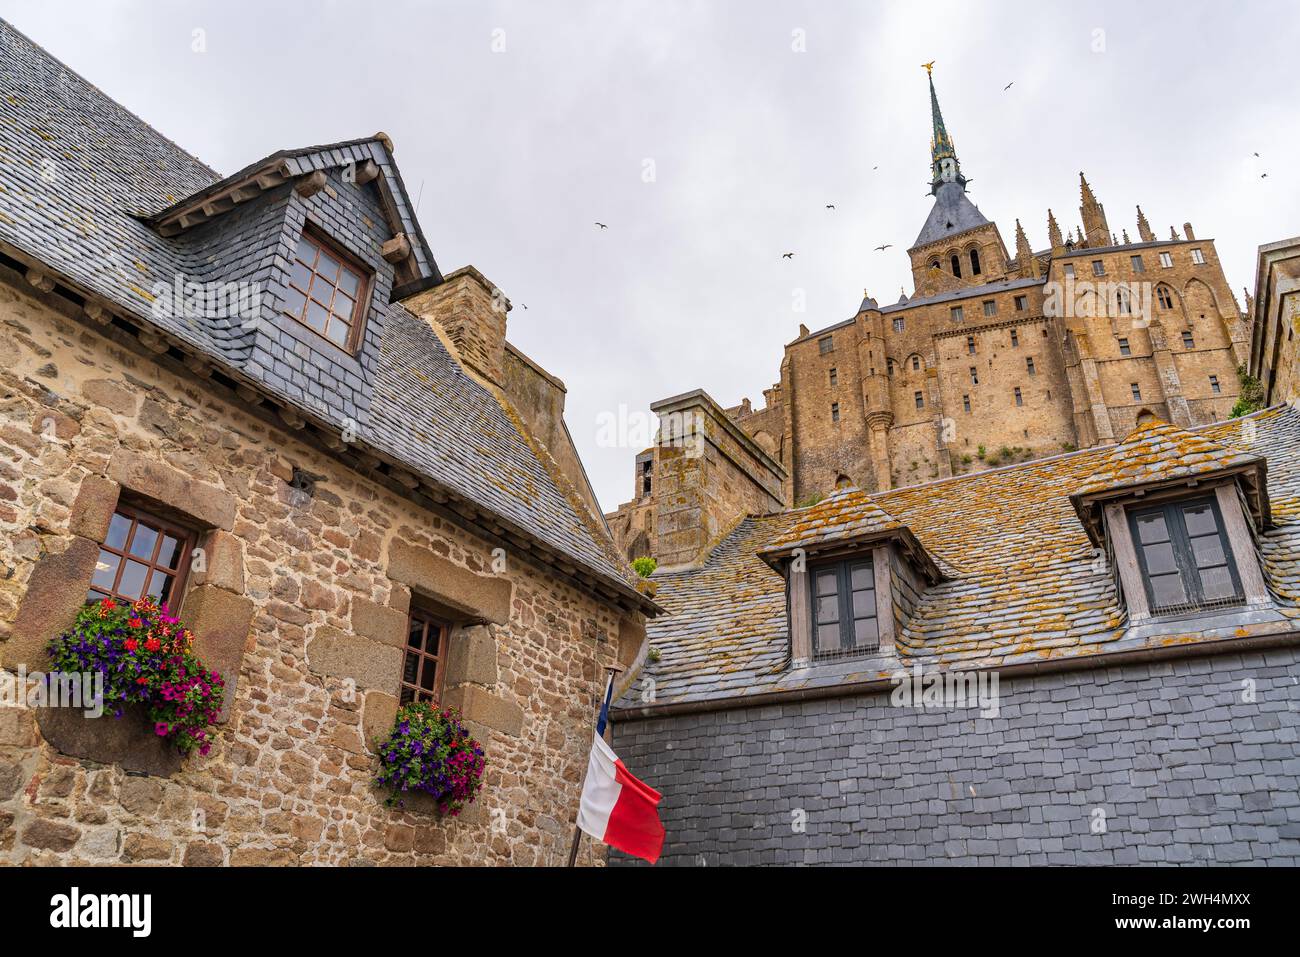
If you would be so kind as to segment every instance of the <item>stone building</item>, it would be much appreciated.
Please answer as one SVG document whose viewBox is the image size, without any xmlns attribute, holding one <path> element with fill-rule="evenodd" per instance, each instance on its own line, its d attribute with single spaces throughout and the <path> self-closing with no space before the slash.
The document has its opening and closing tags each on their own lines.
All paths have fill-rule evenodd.
<svg viewBox="0 0 1300 957">
<path fill-rule="evenodd" d="M 1249 303 L 1254 318 L 1249 371 L 1259 381 L 1263 391 L 1263 401 L 1268 404 L 1300 398 L 1300 338 L 1296 334 L 1300 326 L 1300 236 L 1259 246 L 1255 292 Z"/>
<path fill-rule="evenodd" d="M 0 707 L 0 863 L 334 864 L 561 863 L 567 850 L 605 666 L 634 658 L 655 609 L 611 542 L 563 423 L 564 385 L 506 342 L 507 299 L 472 267 L 442 275 L 413 211 L 387 135 L 277 153 L 223 178 L 0 21 L 0 511 L 0 678 L 46 666 L 45 644 L 69 625 L 89 597 L 135 598 L 143 591 L 167 599 L 197 635 L 196 650 L 226 678 L 228 700 L 212 753 L 180 761 L 135 714 L 91 720 L 70 709 Z M 432 697 L 459 708 L 489 757 L 482 797 L 463 817 L 443 819 L 421 801 L 390 811 L 374 787 L 373 739 L 390 731 L 399 701 Z M 142 547 L 162 535 L 170 557 Z"/>
<path fill-rule="evenodd" d="M 792 507 L 846 486 L 883 490 L 1117 441 L 1149 414 L 1186 428 L 1225 419 L 1239 392 L 1238 367 L 1248 360 L 1251 333 L 1221 268 L 1212 238 L 1197 238 L 1190 223 L 1160 240 L 1139 207 L 1134 240 L 1124 228 L 1117 237 L 1104 208 L 1080 173 L 1080 228 L 1063 232 L 1052 211 L 1047 214 L 1048 247 L 1034 251 L 1018 219 L 1012 247 L 973 202 L 930 80 L 932 123 L 931 208 L 909 252 L 915 290 L 888 304 L 866 294 L 854 316 L 811 333 L 804 325 L 785 348 L 778 382 L 764 392 L 765 406 L 756 410 L 747 399 L 725 414 L 761 451 L 733 462 L 736 471 L 755 474 L 743 498 L 749 506 L 774 479 L 781 482 L 780 506 Z M 672 496 L 677 484 L 665 480 L 662 454 L 638 457 L 635 499 L 606 517 L 621 547 L 650 553 L 669 565 L 695 560 L 701 552 L 679 548 L 681 516 L 717 495 L 707 485 Z M 722 520 L 699 531 L 702 542 L 744 514 L 722 502 Z M 645 493 L 645 460 L 652 460 L 653 492 Z M 715 410 L 701 406 L 696 414 L 708 420 Z"/>
<path fill-rule="evenodd" d="M 1300 411 L 1286 404 L 1243 418 L 1187 430 L 1152 418 L 1118 443 L 875 493 L 846 488 L 807 508 L 746 517 L 691 567 L 656 573 L 657 597 L 669 613 L 649 623 L 651 653 L 614 712 L 614 745 L 621 759 L 664 793 L 664 864 L 1298 864 L 1300 853 Z M 638 863 L 615 853 L 610 863 Z"/>
</svg>

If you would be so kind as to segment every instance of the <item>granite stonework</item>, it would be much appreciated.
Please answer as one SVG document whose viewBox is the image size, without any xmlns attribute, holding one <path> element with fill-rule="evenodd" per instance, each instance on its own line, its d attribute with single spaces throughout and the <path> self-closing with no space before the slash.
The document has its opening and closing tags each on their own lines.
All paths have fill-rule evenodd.
<svg viewBox="0 0 1300 957">
<path fill-rule="evenodd" d="M 1001 680 L 997 717 L 981 717 L 978 710 L 923 710 L 890 706 L 890 693 L 754 706 L 614 722 L 614 748 L 631 771 L 664 793 L 661 814 L 667 833 L 661 864 L 682 866 L 844 864 L 947 865 L 1300 864 L 1300 652 L 1293 646 L 1266 651 L 1071 671 Z M 614 851 L 610 865 L 640 863 Z"/>
</svg>

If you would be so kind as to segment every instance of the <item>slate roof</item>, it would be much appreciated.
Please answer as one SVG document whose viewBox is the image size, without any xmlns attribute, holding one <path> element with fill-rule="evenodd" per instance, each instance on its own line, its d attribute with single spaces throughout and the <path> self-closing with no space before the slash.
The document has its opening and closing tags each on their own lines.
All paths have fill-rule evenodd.
<svg viewBox="0 0 1300 957">
<path fill-rule="evenodd" d="M 4 22 L 0 23 L 0 239 L 139 320 L 157 325 L 213 359 L 230 361 L 221 329 L 213 323 L 152 315 L 148 290 L 156 281 L 171 282 L 175 274 L 202 275 L 211 230 L 195 230 L 207 238 L 198 243 L 188 234 L 166 240 L 141 220 L 219 182 L 218 173 L 181 149 Z M 509 414 L 492 394 L 464 373 L 426 323 L 398 304 L 389 304 L 365 441 L 532 535 L 627 592 L 634 579 L 612 544 L 580 517 Z M 312 154 L 312 150 L 290 151 L 295 157 Z"/>
<path fill-rule="evenodd" d="M 1085 480 L 1074 493 L 1080 497 L 1103 491 L 1180 480 L 1215 472 L 1260 464 L 1260 456 L 1232 449 L 1208 435 L 1191 432 L 1157 419 L 1153 419 L 1132 432 L 1106 455 L 1096 472 Z"/>
<path fill-rule="evenodd" d="M 903 666 L 995 666 L 1234 636 L 1234 632 L 1193 632 L 1157 638 L 1129 633 L 1113 574 L 1094 548 L 1071 504 L 1071 493 L 1103 469 L 1115 450 L 1110 446 L 864 496 L 873 505 L 909 529 L 943 569 L 944 579 L 926 589 L 910 621 L 897 636 L 896 649 Z M 810 523 L 807 509 L 744 519 L 697 568 L 656 574 L 657 600 L 669 613 L 649 623 L 648 637 L 661 656 L 642 673 L 655 681 L 656 705 L 698 701 L 888 677 L 898 665 L 868 658 L 790 669 L 784 582 L 757 554 L 773 542 L 797 538 Z M 1258 537 L 1265 577 L 1281 605 L 1275 623 L 1260 626 L 1288 631 L 1300 623 L 1300 410 L 1281 405 L 1249 417 L 1192 430 L 1195 438 L 1267 459 L 1273 525 Z"/>
<path fill-rule="evenodd" d="M 912 248 L 918 247 L 966 232 L 989 222 L 971 201 L 960 183 L 947 181 L 939 186 L 935 195 L 935 202 Z"/>
</svg>

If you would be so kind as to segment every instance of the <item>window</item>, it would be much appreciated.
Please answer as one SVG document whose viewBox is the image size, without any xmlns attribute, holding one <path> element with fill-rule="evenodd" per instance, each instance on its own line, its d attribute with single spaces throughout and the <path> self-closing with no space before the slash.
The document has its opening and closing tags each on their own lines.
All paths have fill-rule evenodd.
<svg viewBox="0 0 1300 957">
<path fill-rule="evenodd" d="M 1171 268 L 1173 264 L 1171 254 L 1167 252 L 1160 252 L 1159 257 L 1160 265 L 1164 268 Z"/>
<path fill-rule="evenodd" d="M 1212 497 L 1131 510 L 1129 514 L 1130 527 L 1138 554 L 1140 568 L 1153 614 L 1166 614 L 1243 603 L 1244 596 L 1217 503 Z"/>
<path fill-rule="evenodd" d="M 1064 264 L 1064 273 L 1065 277 L 1071 279 L 1075 278 L 1075 272 L 1074 265 L 1070 263 Z"/>
<path fill-rule="evenodd" d="M 1026 359 L 1027 373 L 1034 376 L 1036 373 L 1035 365 L 1033 357 L 1027 357 Z"/>
<path fill-rule="evenodd" d="M 1218 379 L 1216 375 L 1210 375 L 1209 380 L 1212 391 L 1213 394 L 1221 394 L 1221 387 Z"/>
<path fill-rule="evenodd" d="M 1128 315 L 1132 313 L 1131 304 L 1131 295 L 1129 290 L 1126 286 L 1120 285 L 1115 288 L 1116 297 L 1117 313 L 1121 315 Z"/>
<path fill-rule="evenodd" d="M 956 277 L 961 278 L 961 268 L 960 259 L 958 255 L 955 254 L 951 256 L 951 264 L 952 274 Z"/>
<path fill-rule="evenodd" d="M 840 422 L 840 409 L 838 401 L 831 404 L 831 414 L 832 422 Z"/>
<path fill-rule="evenodd" d="M 887 375 L 891 377 L 894 375 L 894 360 L 890 357 L 887 361 Z"/>
<path fill-rule="evenodd" d="M 813 580 L 812 594 L 813 658 L 841 657 L 877 650 L 879 643 L 873 562 L 869 559 L 852 559 L 816 567 L 812 570 Z"/>
<path fill-rule="evenodd" d="M 1014 398 L 1016 406 L 1023 406 L 1023 396 L 1020 387 L 1014 387 Z"/>
<path fill-rule="evenodd" d="M 911 361 L 913 371 L 920 371 L 921 367 L 919 356 L 913 355 Z"/>
<path fill-rule="evenodd" d="M 932 270 L 940 270 L 940 263 L 938 259 L 931 261 L 930 266 Z"/>
<path fill-rule="evenodd" d="M 978 384 L 978 371 L 976 367 L 970 367 L 969 371 L 972 384 Z"/>
<path fill-rule="evenodd" d="M 963 408 L 964 412 L 969 413 L 971 412 L 971 405 L 970 398 L 969 394 L 963 394 Z"/>
<path fill-rule="evenodd" d="M 950 308 L 950 317 L 953 322 L 963 322 L 963 306 L 954 306 Z"/>
<path fill-rule="evenodd" d="M 982 302 L 984 317 L 991 317 L 997 315 L 997 308 L 996 301 L 992 300 L 986 300 Z"/>
<path fill-rule="evenodd" d="M 968 354 L 972 355 L 976 354 L 976 342 L 974 336 L 967 336 L 967 346 Z"/>
<path fill-rule="evenodd" d="M 834 347 L 833 342 L 833 336 L 827 336 L 819 339 L 819 354 L 827 354 L 833 351 Z"/>
<path fill-rule="evenodd" d="M 402 705 L 417 701 L 438 701 L 442 690 L 448 633 L 448 626 L 419 609 L 413 607 L 409 615 L 408 634 L 400 691 L 400 701 Z"/>
<path fill-rule="evenodd" d="M 1013 348 L 1018 348 L 1019 342 L 1018 331 L 1014 329 L 1010 331 L 1010 343 Z"/>
<path fill-rule="evenodd" d="M 1122 337 L 1118 339 L 1119 349 L 1121 356 L 1131 356 L 1131 347 L 1128 339 Z"/>
<path fill-rule="evenodd" d="M 174 609 L 179 603 L 194 537 L 191 531 L 141 511 L 119 505 L 112 517 L 107 535 L 101 547 L 87 597 L 87 601 L 98 601 L 109 597 L 132 603 L 146 594 L 161 603 L 166 602 Z"/>
<path fill-rule="evenodd" d="M 829 383 L 832 388 L 837 387 L 838 383 L 837 371 L 837 367 L 831 367 L 829 371 Z"/>
<path fill-rule="evenodd" d="M 1141 401 L 1142 397 L 1140 387 L 1138 383 L 1130 383 L 1131 395 L 1134 401 Z"/>
<path fill-rule="evenodd" d="M 1172 295 L 1168 287 L 1161 285 L 1157 287 L 1157 298 L 1160 306 L 1164 309 L 1171 309 L 1173 305 Z"/>
<path fill-rule="evenodd" d="M 285 313 L 331 342 L 349 351 L 354 350 L 362 322 L 368 285 L 367 277 L 359 265 L 308 231 L 303 231 L 290 272 Z"/>
<path fill-rule="evenodd" d="M 895 318 L 893 321 L 893 330 L 897 333 L 903 332 L 905 328 L 905 320 L 902 318 Z"/>
<path fill-rule="evenodd" d="M 1203 252 L 1200 248 L 1195 248 L 1191 250 L 1191 256 L 1193 264 L 1201 265 L 1205 264 L 1205 260 Z"/>
<path fill-rule="evenodd" d="M 647 496 L 651 494 L 652 486 L 652 460 L 648 460 L 642 463 L 643 496 Z"/>
<path fill-rule="evenodd" d="M 1104 260 L 1095 260 L 1091 263 L 1093 275 L 1100 276 L 1105 275 Z"/>
<path fill-rule="evenodd" d="M 971 249 L 969 252 L 969 257 L 972 275 L 981 275 L 981 265 L 979 253 L 977 249 Z"/>
<path fill-rule="evenodd" d="M 1145 270 L 1144 263 L 1141 255 L 1132 255 L 1130 258 L 1132 270 L 1136 273 L 1143 273 Z"/>
<path fill-rule="evenodd" d="M 1018 295 L 1014 297 L 1014 310 L 1022 312 L 1027 310 L 1027 296 L 1023 295 Z"/>
<path fill-rule="evenodd" d="M 914 396 L 915 407 L 918 409 L 924 409 L 924 399 L 922 391 L 915 391 Z"/>
<path fill-rule="evenodd" d="M 1193 333 L 1189 330 L 1182 330 L 1181 337 L 1183 346 L 1187 349 L 1194 349 L 1195 345 Z"/>
</svg>

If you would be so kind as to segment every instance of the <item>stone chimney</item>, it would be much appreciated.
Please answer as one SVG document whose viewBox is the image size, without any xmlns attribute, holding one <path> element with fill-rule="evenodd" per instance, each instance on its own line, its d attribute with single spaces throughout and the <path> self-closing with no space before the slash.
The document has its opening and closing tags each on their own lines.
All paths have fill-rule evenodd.
<svg viewBox="0 0 1300 957">
<path fill-rule="evenodd" d="M 507 314 L 511 306 L 504 294 L 472 266 L 465 266 L 446 275 L 442 284 L 404 300 L 402 304 L 409 310 L 441 328 L 454 345 L 461 363 L 497 386 L 504 385 L 504 372 Z"/>
<path fill-rule="evenodd" d="M 1184 230 L 1185 238 L 1190 241 L 1194 241 L 1195 239 L 1192 226 L 1190 223 L 1184 223 Z"/>
</svg>

